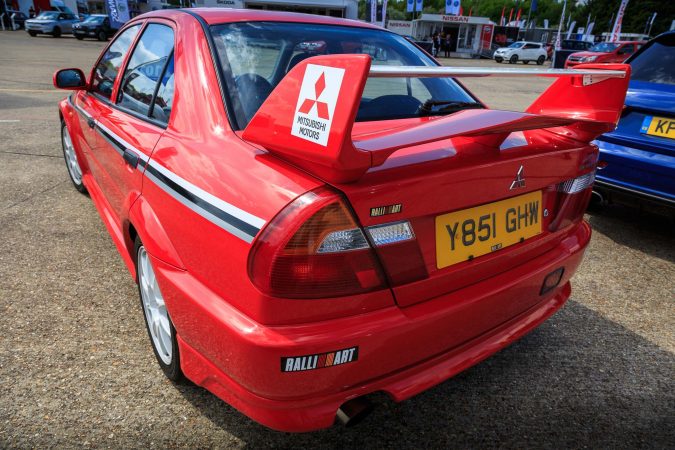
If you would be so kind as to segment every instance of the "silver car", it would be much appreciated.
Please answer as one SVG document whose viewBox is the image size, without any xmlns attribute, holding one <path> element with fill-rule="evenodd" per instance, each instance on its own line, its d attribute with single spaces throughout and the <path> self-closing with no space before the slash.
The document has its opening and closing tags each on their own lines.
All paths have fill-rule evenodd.
<svg viewBox="0 0 675 450">
<path fill-rule="evenodd" d="M 59 37 L 64 33 L 72 33 L 72 28 L 73 24 L 78 23 L 79 19 L 76 15 L 68 12 L 54 11 L 45 11 L 35 18 L 31 19 L 25 21 L 25 30 L 32 36 L 36 36 L 39 34 L 49 34 L 55 37 Z"/>
</svg>

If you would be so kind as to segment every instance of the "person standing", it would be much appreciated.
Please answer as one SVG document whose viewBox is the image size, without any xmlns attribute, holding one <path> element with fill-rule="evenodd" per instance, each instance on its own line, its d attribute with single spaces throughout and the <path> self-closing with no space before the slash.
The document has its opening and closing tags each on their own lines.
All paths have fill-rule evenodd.
<svg viewBox="0 0 675 450">
<path fill-rule="evenodd" d="M 35 16 L 35 11 L 33 7 L 34 6 L 30 6 L 29 11 L 29 18 L 34 18 Z"/>
<path fill-rule="evenodd" d="M 450 57 L 451 47 L 452 41 L 452 37 L 450 33 L 447 33 L 445 37 L 444 50 L 445 48 L 445 57 L 448 58 Z"/>
<path fill-rule="evenodd" d="M 434 57 L 438 57 L 440 50 L 441 41 L 439 33 L 435 33 L 433 39 L 433 55 Z"/>
</svg>

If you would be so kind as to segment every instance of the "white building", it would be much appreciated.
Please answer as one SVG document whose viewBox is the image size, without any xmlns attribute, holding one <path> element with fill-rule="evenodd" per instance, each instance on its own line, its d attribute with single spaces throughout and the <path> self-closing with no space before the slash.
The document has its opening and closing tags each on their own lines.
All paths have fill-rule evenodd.
<svg viewBox="0 0 675 450">
<path fill-rule="evenodd" d="M 451 56 L 456 57 L 468 57 L 479 52 L 481 48 L 489 48 L 494 30 L 494 24 L 486 17 L 428 14 L 422 14 L 419 18 L 413 21 L 390 21 L 387 28 L 399 34 L 410 35 L 421 41 L 430 41 L 434 34 L 451 35 Z"/>
<path fill-rule="evenodd" d="M 288 11 L 354 19 L 358 19 L 358 0 L 180 0 L 184 7 L 213 7 L 236 8 Z M 105 0 L 55 0 L 50 3 L 62 3 L 74 12 L 105 13 Z M 156 10 L 176 7 L 175 5 L 171 5 L 165 0 L 128 0 L 129 9 L 132 17 L 141 13 Z M 15 0 L 22 11 L 27 14 L 30 7 L 41 10 L 49 9 L 50 0 Z M 8 5 L 11 0 L 7 0 Z"/>
<path fill-rule="evenodd" d="M 222 7 L 286 11 L 348 18 L 353 19 L 358 19 L 358 0 L 190 0 L 197 7 Z M 160 5 L 162 0 L 149 0 L 149 5 L 155 10 Z"/>
</svg>

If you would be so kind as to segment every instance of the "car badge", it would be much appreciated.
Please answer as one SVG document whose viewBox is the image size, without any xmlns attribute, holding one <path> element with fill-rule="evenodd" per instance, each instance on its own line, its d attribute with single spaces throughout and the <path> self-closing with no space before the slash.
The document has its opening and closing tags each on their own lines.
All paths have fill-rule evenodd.
<svg viewBox="0 0 675 450">
<path fill-rule="evenodd" d="M 511 184 L 510 189 L 511 190 L 517 189 L 518 188 L 522 188 L 526 186 L 524 175 L 524 169 L 522 165 L 521 165 L 517 173 L 515 178 Z"/>
</svg>

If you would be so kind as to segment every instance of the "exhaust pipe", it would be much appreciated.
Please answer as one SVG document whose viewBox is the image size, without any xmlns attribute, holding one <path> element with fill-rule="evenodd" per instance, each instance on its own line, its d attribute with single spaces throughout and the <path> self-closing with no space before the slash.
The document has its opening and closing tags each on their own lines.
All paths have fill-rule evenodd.
<svg viewBox="0 0 675 450">
<path fill-rule="evenodd" d="M 370 401 L 363 397 L 358 397 L 344 403 L 337 411 L 336 415 L 342 425 L 349 427 L 355 426 L 371 413 L 374 407 Z"/>
<path fill-rule="evenodd" d="M 603 196 L 600 192 L 593 190 L 592 193 L 591 200 L 591 204 L 598 206 L 599 206 L 605 203 L 605 200 Z"/>
</svg>

